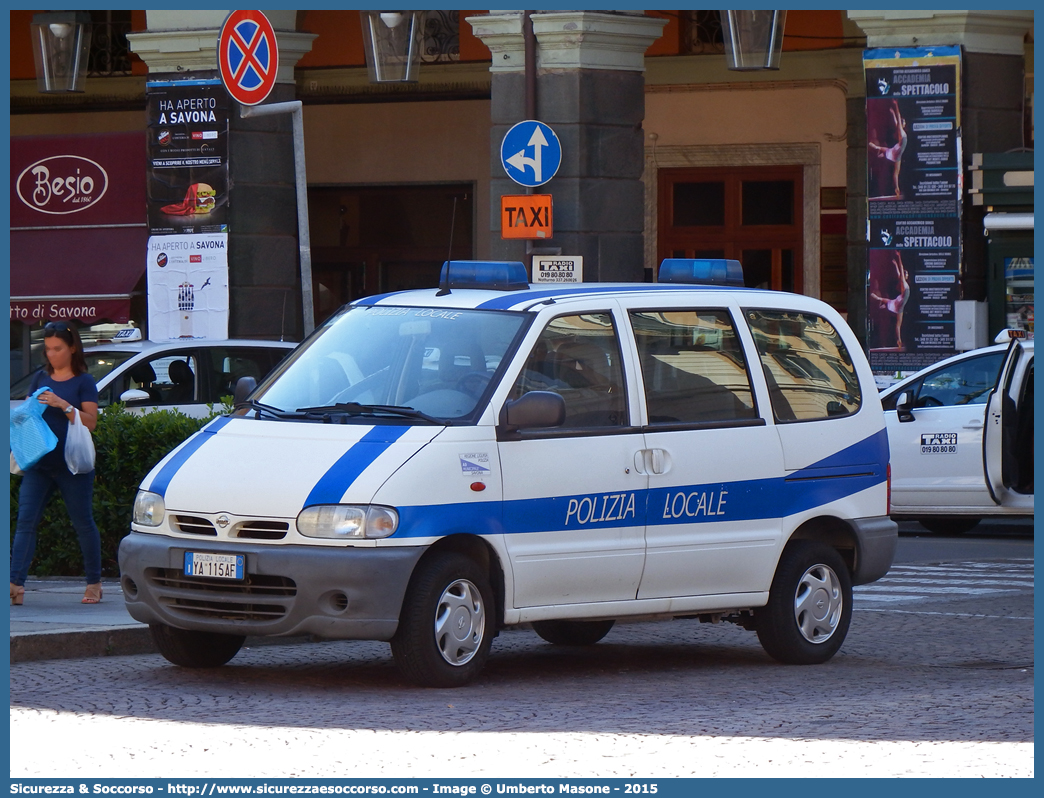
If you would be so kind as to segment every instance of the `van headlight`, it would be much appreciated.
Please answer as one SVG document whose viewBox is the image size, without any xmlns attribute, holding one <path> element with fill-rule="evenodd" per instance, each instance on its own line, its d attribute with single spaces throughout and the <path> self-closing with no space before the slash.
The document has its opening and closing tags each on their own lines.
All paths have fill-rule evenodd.
<svg viewBox="0 0 1044 798">
<path fill-rule="evenodd" d="M 136 495 L 133 507 L 133 522 L 138 525 L 150 527 L 158 527 L 163 523 L 165 515 L 165 507 L 163 497 L 158 494 L 142 490 L 139 490 Z"/>
<path fill-rule="evenodd" d="M 371 539 L 388 537 L 396 531 L 398 523 L 398 514 L 393 508 L 370 505 L 318 505 L 306 508 L 298 515 L 296 523 L 300 533 L 307 537 L 331 539 Z"/>
</svg>

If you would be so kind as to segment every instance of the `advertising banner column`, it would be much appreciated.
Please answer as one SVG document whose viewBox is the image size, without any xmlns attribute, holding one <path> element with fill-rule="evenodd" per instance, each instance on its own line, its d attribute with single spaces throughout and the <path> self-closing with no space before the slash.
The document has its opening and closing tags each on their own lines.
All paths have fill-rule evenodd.
<svg viewBox="0 0 1044 798">
<path fill-rule="evenodd" d="M 228 96 L 218 78 L 179 80 L 172 76 L 170 80 L 157 79 L 147 82 L 148 132 L 148 216 L 150 235 L 147 262 L 150 340 L 158 341 L 180 338 L 228 338 Z"/>
<path fill-rule="evenodd" d="M 960 47 L 874 49 L 864 51 L 867 129 L 868 260 L 867 283 L 868 337 L 871 364 L 875 371 L 915 371 L 954 353 L 955 302 L 959 297 L 961 207 L 962 185 L 960 123 Z"/>
</svg>

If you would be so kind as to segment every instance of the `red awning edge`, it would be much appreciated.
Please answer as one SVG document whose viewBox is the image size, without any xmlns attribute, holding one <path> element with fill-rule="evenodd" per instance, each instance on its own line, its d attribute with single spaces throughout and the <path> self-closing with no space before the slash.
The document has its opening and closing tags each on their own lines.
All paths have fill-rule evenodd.
<svg viewBox="0 0 1044 798">
<path fill-rule="evenodd" d="M 75 297 L 12 297 L 10 301 L 10 320 L 32 325 L 55 320 L 75 320 L 87 324 L 108 320 L 115 323 L 126 323 L 130 321 L 130 295 L 98 295 Z"/>
</svg>

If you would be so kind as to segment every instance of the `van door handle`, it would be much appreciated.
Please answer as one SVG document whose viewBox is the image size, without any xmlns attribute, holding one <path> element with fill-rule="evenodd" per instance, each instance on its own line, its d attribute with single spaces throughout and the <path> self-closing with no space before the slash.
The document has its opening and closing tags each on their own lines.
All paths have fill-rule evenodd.
<svg viewBox="0 0 1044 798">
<path fill-rule="evenodd" d="M 633 460 L 635 471 L 642 475 L 647 475 L 649 472 L 646 461 L 648 450 L 644 449 L 635 452 Z"/>
<path fill-rule="evenodd" d="M 981 430 L 984 425 L 982 421 L 976 420 L 973 419 L 967 423 L 963 426 L 964 429 L 975 430 Z"/>
<path fill-rule="evenodd" d="M 658 475 L 666 474 L 670 470 L 672 463 L 668 452 L 663 449 L 656 448 L 651 450 L 651 473 Z"/>
</svg>

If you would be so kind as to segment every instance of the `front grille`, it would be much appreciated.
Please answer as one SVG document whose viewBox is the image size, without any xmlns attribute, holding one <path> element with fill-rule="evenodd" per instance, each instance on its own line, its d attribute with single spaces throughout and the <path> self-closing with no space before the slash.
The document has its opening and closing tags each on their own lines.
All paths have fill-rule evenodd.
<svg viewBox="0 0 1044 798">
<path fill-rule="evenodd" d="M 178 530 L 187 534 L 203 535 L 217 537 L 217 532 L 213 524 L 207 519 L 200 517 L 185 515 L 175 515 L 174 520 Z"/>
<path fill-rule="evenodd" d="M 277 540 L 285 538 L 290 525 L 286 522 L 251 520 L 238 525 L 234 536 L 240 538 L 262 540 Z"/>
<path fill-rule="evenodd" d="M 240 582 L 186 576 L 178 569 L 150 568 L 146 570 L 145 576 L 157 589 L 158 598 L 171 612 L 191 617 L 203 617 L 219 620 L 250 621 L 261 622 L 277 620 L 285 616 L 296 593 L 296 583 L 290 578 L 277 576 L 249 574 Z"/>
</svg>

